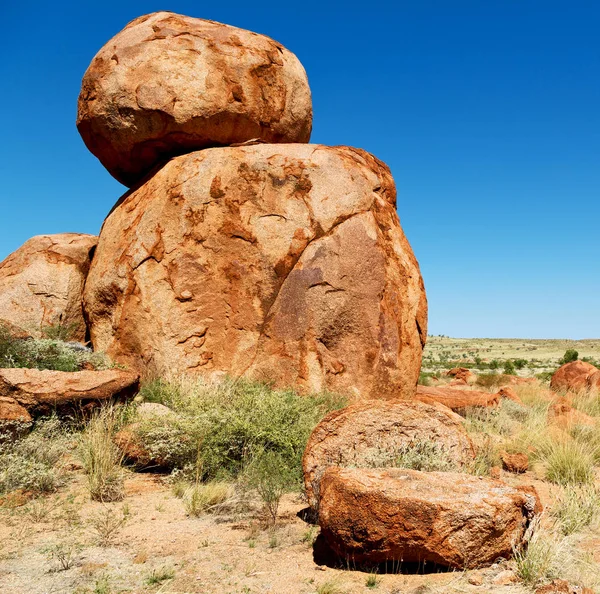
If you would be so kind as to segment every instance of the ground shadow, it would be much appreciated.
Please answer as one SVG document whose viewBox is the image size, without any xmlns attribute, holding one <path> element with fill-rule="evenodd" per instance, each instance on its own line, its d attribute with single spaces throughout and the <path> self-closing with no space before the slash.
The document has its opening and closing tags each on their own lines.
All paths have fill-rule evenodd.
<svg viewBox="0 0 600 594">
<path fill-rule="evenodd" d="M 375 572 L 379 574 L 394 574 L 421 575 L 452 572 L 454 569 L 443 566 L 430 562 L 425 561 L 421 562 L 408 563 L 400 560 L 392 560 L 377 564 L 356 563 L 352 558 L 340 558 L 327 544 L 322 535 L 319 535 L 315 541 L 313 547 L 313 560 L 317 565 L 330 567 L 330 568 L 356 571 Z"/>
</svg>

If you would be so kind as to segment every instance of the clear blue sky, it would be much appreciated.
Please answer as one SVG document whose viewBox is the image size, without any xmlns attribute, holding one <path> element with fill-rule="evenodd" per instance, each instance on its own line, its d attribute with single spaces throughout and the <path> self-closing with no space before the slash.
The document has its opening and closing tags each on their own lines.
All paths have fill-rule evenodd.
<svg viewBox="0 0 600 594">
<path fill-rule="evenodd" d="M 351 145 L 368 149 L 391 166 L 398 188 L 398 213 L 422 268 L 430 305 L 430 333 L 455 336 L 600 338 L 600 2 L 589 0 L 428 0 L 355 2 L 350 1 L 254 2 L 231 0 L 221 2 L 151 1 L 54 2 L 2 0 L 0 50 L 2 135 L 0 145 L 0 261 L 32 235 L 70 231 L 97 233 L 105 215 L 124 189 L 112 179 L 81 142 L 75 126 L 77 98 L 82 75 L 97 50 L 132 18 L 156 10 L 167 10 L 219 21 L 271 35 L 298 55 L 308 72 L 315 112 L 312 142 Z"/>
</svg>

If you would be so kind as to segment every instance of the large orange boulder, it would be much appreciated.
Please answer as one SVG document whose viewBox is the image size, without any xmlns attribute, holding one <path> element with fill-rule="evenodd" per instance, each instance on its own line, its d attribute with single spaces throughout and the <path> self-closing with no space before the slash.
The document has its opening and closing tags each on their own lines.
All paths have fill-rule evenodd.
<svg viewBox="0 0 600 594">
<path fill-rule="evenodd" d="M 72 339 L 84 341 L 86 333 L 86 325 L 83 317 L 82 304 L 83 287 L 98 238 L 92 235 L 65 233 L 64 234 L 35 236 L 26 242 L 17 250 L 0 263 L 0 315 L 3 321 L 2 326 L 16 327 L 36 337 L 40 337 L 46 327 L 61 325 Z"/>
<path fill-rule="evenodd" d="M 138 189 L 125 195 L 105 221 L 85 289 L 85 308 L 95 349 L 107 352 L 113 359 L 144 372 L 172 371 L 254 377 L 307 391 L 331 390 L 369 398 L 413 397 L 426 335 L 427 304 L 419 267 L 397 217 L 395 186 L 388 167 L 369 154 L 357 149 L 304 144 L 260 145 L 208 149 L 175 158 Z"/>
<path fill-rule="evenodd" d="M 588 377 L 599 371 L 593 364 L 578 360 L 562 365 L 553 375 L 550 384 L 551 389 L 557 391 L 572 391 L 576 392 L 586 388 Z"/>
<path fill-rule="evenodd" d="M 90 371 L 67 372 L 24 368 L 2 368 L 0 372 L 0 398 L 14 406 L 19 405 L 18 411 L 22 414 L 22 408 L 30 415 L 35 416 L 66 408 L 70 409 L 83 407 L 111 399 L 123 399 L 133 396 L 139 387 L 139 375 L 133 372 L 117 369 Z"/>
<path fill-rule="evenodd" d="M 477 378 L 476 374 L 475 374 L 467 368 L 462 368 L 453 368 L 448 371 L 447 375 L 455 378 L 456 380 L 464 382 L 464 384 L 471 384 L 475 382 Z"/>
<path fill-rule="evenodd" d="M 360 564 L 397 563 L 433 563 L 458 569 L 473 568 L 493 563 L 499 557 L 510 558 L 514 547 L 523 542 L 525 531 L 539 508 L 539 502 L 534 490 L 518 490 L 499 481 L 457 473 L 436 472 L 428 473 L 403 469 L 369 469 L 329 467 L 322 476 L 320 491 L 319 522 L 323 538 L 336 555 L 348 562 Z"/>
<path fill-rule="evenodd" d="M 168 12 L 159 12 L 136 18 L 105 45 L 94 58 L 83 78 L 78 107 L 77 127 L 86 145 L 116 179 L 128 186 L 135 184 L 157 164 L 175 155 L 203 148 L 241 143 L 255 138 L 270 143 L 309 142 L 312 125 L 312 100 L 305 71 L 296 56 L 269 37 L 227 25 Z"/>
<path fill-rule="evenodd" d="M 548 412 L 549 422 L 554 425 L 564 430 L 569 430 L 576 426 L 594 426 L 596 423 L 596 419 L 572 407 L 571 403 L 568 398 L 562 397 L 556 399 L 549 408 Z"/>
<path fill-rule="evenodd" d="M 457 387 L 435 387 L 418 385 L 415 398 L 421 402 L 430 403 L 437 402 L 453 410 L 459 410 L 470 407 L 493 407 L 498 405 L 502 399 L 499 393 L 493 394 L 486 392 L 467 389 L 461 389 Z"/>
<path fill-rule="evenodd" d="M 329 414 L 314 429 L 308 441 L 303 458 L 305 490 L 309 503 L 315 510 L 318 506 L 320 480 L 329 466 L 354 467 L 371 467 L 394 466 L 400 454 L 414 447 L 415 454 L 426 449 L 428 457 L 434 456 L 449 468 L 458 469 L 471 463 L 474 458 L 474 447 L 462 424 L 462 418 L 445 407 L 436 403 L 428 404 L 416 401 L 400 400 L 375 400 L 359 402 Z"/>
</svg>

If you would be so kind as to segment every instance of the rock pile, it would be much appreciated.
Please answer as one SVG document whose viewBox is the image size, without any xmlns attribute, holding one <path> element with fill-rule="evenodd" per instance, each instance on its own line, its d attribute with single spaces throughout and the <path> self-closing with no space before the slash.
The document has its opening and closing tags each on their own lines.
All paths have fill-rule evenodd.
<svg viewBox="0 0 600 594">
<path fill-rule="evenodd" d="M 305 488 L 314 516 L 318 517 L 325 548 L 338 559 L 357 564 L 401 563 L 432 564 L 455 568 L 472 568 L 490 564 L 499 557 L 510 558 L 514 547 L 523 542 L 528 527 L 536 514 L 542 512 L 539 498 L 533 487 L 514 488 L 500 481 L 466 474 L 475 457 L 473 445 L 462 425 L 462 418 L 440 403 L 425 403 L 417 401 L 362 401 L 330 414 L 319 423 L 309 439 L 303 460 Z M 510 472 L 526 472 L 528 461 L 526 457 L 504 453 L 503 462 Z"/>
<path fill-rule="evenodd" d="M 426 330 L 427 304 L 418 265 L 397 218 L 395 185 L 386 165 L 362 150 L 308 144 L 313 113 L 306 74 L 295 56 L 270 38 L 213 22 L 162 12 L 137 18 L 100 50 L 85 75 L 79 100 L 78 127 L 88 147 L 117 179 L 134 186 L 117 204 L 104 223 L 84 292 L 84 307 L 94 348 L 141 372 L 197 372 L 207 375 L 225 373 L 268 380 L 307 391 L 327 389 L 368 397 L 412 396 L 418 377 Z"/>
</svg>

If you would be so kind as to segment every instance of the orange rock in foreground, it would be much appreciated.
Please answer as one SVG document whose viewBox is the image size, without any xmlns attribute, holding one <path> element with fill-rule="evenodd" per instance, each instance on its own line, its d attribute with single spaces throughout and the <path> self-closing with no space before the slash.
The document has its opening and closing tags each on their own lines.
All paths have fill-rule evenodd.
<svg viewBox="0 0 600 594">
<path fill-rule="evenodd" d="M 526 529 L 539 507 L 539 501 L 533 490 L 522 491 L 498 481 L 463 474 L 438 472 L 426 473 L 403 469 L 355 469 L 331 467 L 324 474 L 321 481 L 319 520 L 322 535 L 329 546 L 339 557 L 352 563 L 367 564 L 388 562 L 421 563 L 428 562 L 459 569 L 478 567 L 493 563 L 498 557 L 511 558 L 514 545 L 521 543 Z"/>
<path fill-rule="evenodd" d="M 324 472 L 329 466 L 355 467 L 391 466 L 401 449 L 410 446 L 417 446 L 424 441 L 438 445 L 448 461 L 459 468 L 468 464 L 474 459 L 474 447 L 462 424 L 462 418 L 445 407 L 436 403 L 428 404 L 416 401 L 400 400 L 375 400 L 360 402 L 329 414 L 316 427 L 309 438 L 303 458 L 303 468 L 306 494 L 310 505 L 316 509 L 318 505 L 319 483 Z"/>
<path fill-rule="evenodd" d="M 412 397 L 417 382 L 426 332 L 427 305 L 419 267 L 397 218 L 395 185 L 388 168 L 368 153 L 354 148 L 299 144 L 263 145 L 208 149 L 174 158 L 140 188 L 127 194 L 105 221 L 85 290 L 84 301 L 94 349 L 104 351 L 115 360 L 143 372 L 191 372 L 209 376 L 224 373 L 267 380 L 304 391 L 330 390 L 368 398 Z"/>
</svg>

